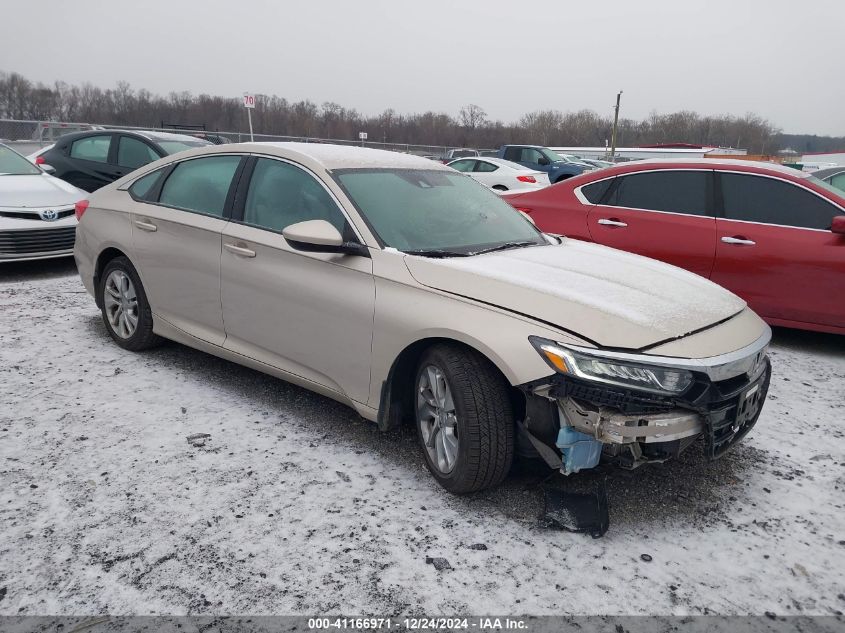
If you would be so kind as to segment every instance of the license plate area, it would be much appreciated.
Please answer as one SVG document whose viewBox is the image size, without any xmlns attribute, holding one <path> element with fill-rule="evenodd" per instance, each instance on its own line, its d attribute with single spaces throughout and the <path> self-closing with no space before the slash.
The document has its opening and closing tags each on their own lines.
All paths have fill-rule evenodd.
<svg viewBox="0 0 845 633">
<path fill-rule="evenodd" d="M 730 405 L 713 412 L 706 416 L 705 452 L 707 459 L 715 459 L 720 457 L 751 430 L 759 417 L 768 389 L 770 377 L 770 369 L 768 365 L 765 370 L 756 381 L 747 387 Z"/>
</svg>

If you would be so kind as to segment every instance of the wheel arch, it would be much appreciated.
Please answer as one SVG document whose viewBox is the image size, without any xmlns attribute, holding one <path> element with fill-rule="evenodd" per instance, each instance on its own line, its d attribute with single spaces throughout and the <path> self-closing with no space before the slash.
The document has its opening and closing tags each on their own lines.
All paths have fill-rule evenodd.
<svg viewBox="0 0 845 633">
<path fill-rule="evenodd" d="M 386 431 L 400 427 L 404 424 L 413 422 L 413 411 L 412 392 L 417 366 L 426 350 L 438 344 L 448 344 L 474 351 L 487 359 L 502 377 L 509 390 L 511 401 L 516 419 L 521 419 L 525 408 L 524 394 L 515 386 L 507 371 L 503 369 L 503 363 L 490 351 L 485 352 L 486 346 L 476 341 L 468 341 L 445 334 L 420 338 L 409 344 L 396 356 L 381 386 L 377 422 L 380 430 Z"/>
<path fill-rule="evenodd" d="M 122 256 L 130 259 L 126 252 L 115 246 L 109 246 L 100 251 L 95 261 L 93 277 L 94 291 L 94 296 L 98 307 L 102 307 L 98 289 L 100 284 L 100 280 L 101 274 L 110 261 Z"/>
</svg>

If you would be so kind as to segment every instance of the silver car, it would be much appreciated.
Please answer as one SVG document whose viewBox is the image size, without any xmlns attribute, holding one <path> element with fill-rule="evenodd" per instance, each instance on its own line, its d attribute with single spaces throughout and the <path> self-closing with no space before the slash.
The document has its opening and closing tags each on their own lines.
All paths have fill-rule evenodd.
<svg viewBox="0 0 845 633">
<path fill-rule="evenodd" d="M 5 145 L 0 144 L 0 262 L 40 259 L 72 255 L 77 221 L 74 212 L 75 203 L 85 198 L 87 193 L 63 181 L 53 177 L 44 170 Z"/>
<path fill-rule="evenodd" d="M 315 144 L 253 143 L 199 149 L 162 159 L 92 194 L 80 220 L 75 255 L 84 286 L 95 298 L 111 338 L 123 348 L 142 351 L 165 337 L 290 381 L 345 403 L 386 431 L 407 422 L 415 425 L 425 459 L 434 478 L 452 493 L 468 493 L 495 485 L 507 475 L 515 453 L 539 457 L 566 475 L 596 466 L 602 460 L 629 468 L 674 457 L 701 437 L 708 458 L 718 457 L 748 433 L 757 420 L 768 388 L 770 366 L 766 353 L 771 329 L 739 298 L 699 276 L 656 261 L 599 246 L 543 234 L 493 192 L 456 171 L 420 157 L 370 149 Z"/>
</svg>

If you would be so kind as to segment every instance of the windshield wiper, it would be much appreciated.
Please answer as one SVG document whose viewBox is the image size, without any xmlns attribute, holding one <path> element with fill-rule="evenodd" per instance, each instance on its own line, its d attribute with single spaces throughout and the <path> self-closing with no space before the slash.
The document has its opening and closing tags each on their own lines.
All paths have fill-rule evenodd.
<svg viewBox="0 0 845 633">
<path fill-rule="evenodd" d="M 530 241 L 516 241 L 508 242 L 484 249 L 468 253 L 471 255 L 478 255 L 498 251 L 531 246 L 537 246 L 541 245 L 532 240 Z"/>
<path fill-rule="evenodd" d="M 402 251 L 407 254 L 428 257 L 437 258 L 460 257 L 465 257 L 469 255 L 468 253 L 459 252 L 440 249 L 418 249 L 414 250 L 410 250 Z"/>
</svg>

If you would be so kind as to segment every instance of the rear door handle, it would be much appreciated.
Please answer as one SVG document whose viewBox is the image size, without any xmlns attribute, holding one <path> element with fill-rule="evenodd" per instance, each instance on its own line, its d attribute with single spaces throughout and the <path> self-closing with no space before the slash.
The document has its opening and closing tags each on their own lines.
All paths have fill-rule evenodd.
<svg viewBox="0 0 845 633">
<path fill-rule="evenodd" d="M 738 245 L 747 245 L 751 246 L 756 245 L 756 242 L 751 240 L 735 237 L 722 237 L 721 240 L 724 243 Z"/>
<path fill-rule="evenodd" d="M 623 228 L 628 226 L 627 223 L 618 220 L 602 218 L 598 220 L 598 224 L 608 226 L 618 227 Z"/>
<path fill-rule="evenodd" d="M 243 257 L 252 258 L 256 256 L 256 251 L 234 244 L 228 243 L 224 243 L 224 247 L 231 252 L 235 254 Z"/>
<path fill-rule="evenodd" d="M 134 224 L 139 228 L 145 231 L 153 232 L 157 231 L 157 226 L 152 223 L 140 220 L 135 220 Z"/>
</svg>

